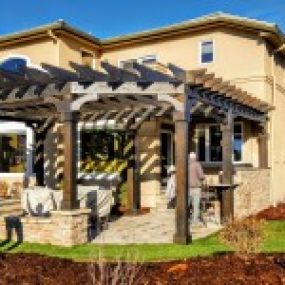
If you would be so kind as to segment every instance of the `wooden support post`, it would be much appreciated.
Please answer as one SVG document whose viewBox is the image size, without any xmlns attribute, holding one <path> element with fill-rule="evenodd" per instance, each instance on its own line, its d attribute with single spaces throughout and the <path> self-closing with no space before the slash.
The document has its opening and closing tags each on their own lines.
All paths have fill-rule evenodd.
<svg viewBox="0 0 285 285">
<path fill-rule="evenodd" d="M 132 131 L 129 137 L 131 141 L 132 145 L 131 157 L 129 158 L 128 167 L 127 177 L 128 195 L 128 210 L 132 213 L 137 213 L 140 207 L 140 182 L 141 184 L 140 177 L 140 163 L 139 142 L 139 138 L 136 131 Z"/>
<path fill-rule="evenodd" d="M 35 129 L 35 150 L 34 167 L 34 171 L 36 175 L 36 181 L 38 186 L 44 186 L 44 144 L 46 136 L 46 130 L 40 131 L 40 128 L 37 129 Z"/>
<path fill-rule="evenodd" d="M 62 206 L 61 204 L 63 210 L 70 210 L 79 208 L 79 202 L 77 199 L 77 123 L 78 113 L 69 111 L 67 112 L 62 112 L 63 134 L 63 138 L 64 150 L 63 148 L 64 156 L 64 164 L 63 187 L 63 195 Z"/>
<path fill-rule="evenodd" d="M 176 176 L 176 231 L 174 237 L 174 242 L 180 244 L 188 244 L 191 240 L 191 236 L 189 230 L 189 224 L 188 219 L 189 215 L 188 210 L 188 160 L 189 138 L 189 123 L 186 118 L 184 113 L 180 112 L 175 114 L 175 154 Z"/>
<path fill-rule="evenodd" d="M 225 222 L 232 218 L 234 214 L 234 204 L 233 186 L 232 188 L 233 182 L 233 157 L 232 159 L 233 151 L 233 115 L 231 111 L 228 111 L 225 124 L 222 125 L 222 143 L 223 151 L 222 155 L 223 159 L 222 166 L 223 173 L 222 180 L 223 184 L 230 186 L 226 187 L 222 190 L 222 203 L 221 216 L 222 222 Z"/>
<path fill-rule="evenodd" d="M 264 169 L 268 168 L 268 134 L 265 126 L 263 128 L 261 132 L 258 136 L 259 154 L 259 168 Z"/>
</svg>

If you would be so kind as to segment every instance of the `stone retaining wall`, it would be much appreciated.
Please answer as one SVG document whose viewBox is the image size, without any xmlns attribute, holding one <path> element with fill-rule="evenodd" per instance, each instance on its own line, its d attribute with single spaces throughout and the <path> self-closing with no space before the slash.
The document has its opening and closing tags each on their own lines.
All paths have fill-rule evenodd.
<svg viewBox="0 0 285 285">
<path fill-rule="evenodd" d="M 50 244 L 62 246 L 70 246 L 87 243 L 88 241 L 88 215 L 91 211 L 88 209 L 79 209 L 81 210 L 65 211 L 58 211 L 52 212 L 51 216 L 46 218 L 44 217 L 35 217 L 27 216 L 21 218 L 21 225 L 23 233 L 23 241 L 25 242 Z M 6 239 L 6 226 L 5 217 L 1 215 L 0 220 L 0 239 Z M 16 240 L 15 232 L 13 229 L 13 239 Z"/>
<path fill-rule="evenodd" d="M 235 176 L 235 183 L 239 184 L 234 193 L 234 213 L 235 217 L 241 217 L 248 216 L 266 208 L 271 205 L 270 192 L 270 183 L 271 169 L 253 169 L 244 169 L 238 170 Z"/>
</svg>

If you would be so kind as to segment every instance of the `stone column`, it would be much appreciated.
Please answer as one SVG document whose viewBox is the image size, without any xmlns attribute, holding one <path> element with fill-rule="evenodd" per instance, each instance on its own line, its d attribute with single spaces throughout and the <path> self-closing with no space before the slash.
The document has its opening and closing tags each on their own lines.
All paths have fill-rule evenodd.
<svg viewBox="0 0 285 285">
<path fill-rule="evenodd" d="M 175 121 L 175 155 L 176 177 L 176 231 L 174 237 L 174 242 L 180 244 L 188 244 L 191 240 L 191 236 L 189 232 L 188 211 L 188 160 L 189 138 L 189 123 L 182 112 L 177 112 L 174 119 Z"/>
<path fill-rule="evenodd" d="M 63 136 L 64 151 L 63 149 L 64 156 L 64 160 L 63 183 L 63 195 L 62 206 L 61 204 L 63 210 L 70 210 L 79 208 L 79 202 L 77 199 L 77 127 L 78 113 L 69 111 L 67 112 L 62 112 Z"/>
</svg>

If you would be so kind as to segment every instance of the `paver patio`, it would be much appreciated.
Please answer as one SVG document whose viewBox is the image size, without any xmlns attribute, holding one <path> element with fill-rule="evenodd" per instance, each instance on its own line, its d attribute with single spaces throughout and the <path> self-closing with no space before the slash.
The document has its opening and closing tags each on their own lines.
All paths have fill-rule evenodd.
<svg viewBox="0 0 285 285">
<path fill-rule="evenodd" d="M 118 244 L 127 244 L 136 243 L 140 244 L 147 243 L 172 243 L 175 230 L 175 210 L 167 210 L 162 212 L 157 212 L 136 216 L 123 216 L 109 223 L 107 228 L 97 235 L 93 241 L 93 243 Z M 193 239 L 205 237 L 221 229 L 221 226 L 213 223 L 208 223 L 206 228 L 205 226 L 192 229 L 192 235 Z"/>
</svg>

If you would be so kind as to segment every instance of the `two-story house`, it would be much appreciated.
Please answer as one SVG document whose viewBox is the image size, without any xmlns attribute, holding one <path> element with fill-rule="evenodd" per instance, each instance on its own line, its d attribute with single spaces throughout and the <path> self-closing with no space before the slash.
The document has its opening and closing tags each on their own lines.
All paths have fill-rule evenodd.
<svg viewBox="0 0 285 285">
<path fill-rule="evenodd" d="M 171 63 L 185 70 L 205 68 L 209 71 L 273 106 L 267 125 L 268 142 L 267 146 L 268 162 L 268 169 L 260 169 L 261 154 L 259 148 L 258 126 L 245 120 L 237 120 L 234 125 L 233 146 L 232 157 L 236 171 L 235 180 L 239 185 L 236 194 L 235 207 L 236 213 L 249 213 L 284 200 L 285 192 L 283 188 L 285 168 L 285 136 L 282 132 L 285 116 L 285 37 L 276 25 L 269 23 L 222 13 L 217 13 L 166 27 L 108 39 L 100 40 L 61 21 L 34 29 L 0 37 L 0 59 L 2 64 L 24 64 L 41 69 L 42 62 L 70 70 L 70 61 L 85 65 L 101 71 L 100 62 L 105 61 L 113 65 L 124 68 L 134 61 L 159 68 Z M 173 127 L 169 121 L 153 120 L 144 124 L 139 131 L 141 142 L 140 148 L 142 165 L 141 172 L 141 205 L 154 208 L 159 204 L 161 193 L 163 191 L 167 167 L 172 164 L 174 159 L 173 146 Z M 78 153 L 83 165 L 90 170 L 115 171 L 124 169 L 122 150 L 125 139 L 123 131 L 111 134 L 101 127 L 107 124 L 112 130 L 112 119 L 105 118 L 80 130 Z M 1 156 L 0 171 L 0 179 L 11 182 L 23 180 L 24 174 L 29 175 L 33 174 L 33 131 L 22 122 L 0 122 L 0 139 Z M 191 149 L 196 152 L 208 176 L 208 183 L 214 183 L 218 178 L 218 174 L 221 169 L 222 150 L 220 125 L 210 117 L 193 118 L 194 133 L 190 134 L 192 139 Z M 60 144 L 51 142 L 56 141 L 56 125 L 47 137 L 45 157 L 54 163 L 46 163 L 46 184 L 51 187 L 56 187 L 60 169 Z M 100 142 L 100 150 L 96 144 L 91 141 Z M 96 157 L 96 163 L 91 164 Z"/>
</svg>

